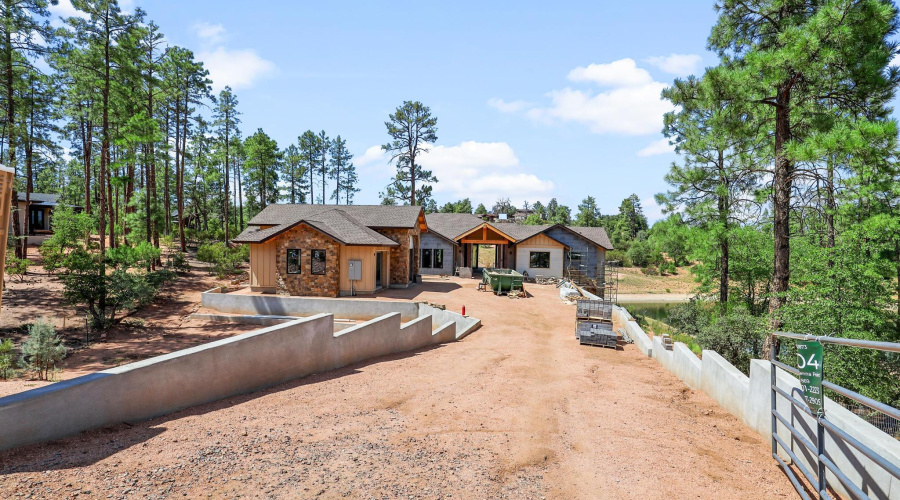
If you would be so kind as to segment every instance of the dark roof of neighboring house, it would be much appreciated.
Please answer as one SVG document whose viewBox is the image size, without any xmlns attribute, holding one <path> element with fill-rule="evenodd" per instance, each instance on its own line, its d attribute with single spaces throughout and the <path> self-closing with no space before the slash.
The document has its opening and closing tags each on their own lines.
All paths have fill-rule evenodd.
<svg viewBox="0 0 900 500">
<path fill-rule="evenodd" d="M 580 235 L 586 239 L 602 247 L 607 250 L 613 250 L 613 246 L 604 228 L 600 227 L 563 226 Z"/>
<path fill-rule="evenodd" d="M 249 221 L 248 225 L 277 225 L 286 224 L 313 217 L 320 213 L 335 210 L 341 210 L 365 226 L 372 228 L 389 228 L 410 229 L 415 228 L 422 213 L 422 208 L 418 206 L 351 205 L 280 204 L 270 204 Z"/>
<path fill-rule="evenodd" d="M 429 230 L 447 239 L 455 241 L 463 234 L 485 223 L 480 217 L 471 214 L 461 213 L 432 213 L 426 215 L 426 219 Z"/>
<path fill-rule="evenodd" d="M 360 212 L 348 211 L 345 206 L 319 206 L 317 210 L 307 210 L 281 211 L 276 215 L 283 218 L 277 219 L 271 212 L 261 220 L 268 222 L 259 222 L 259 215 L 252 220 L 251 225 L 232 241 L 242 243 L 262 243 L 299 224 L 304 223 L 346 245 L 385 246 L 397 246 L 398 243 L 375 231 L 357 217 Z M 278 220 L 285 221 L 268 228 L 258 229 L 258 225 L 268 225 Z"/>
<path fill-rule="evenodd" d="M 532 237 L 548 229 L 553 226 L 547 225 L 528 225 L 512 223 L 501 223 L 497 224 L 491 224 L 492 226 L 514 238 L 518 241 L 522 241 Z"/>
<path fill-rule="evenodd" d="M 38 193 L 32 192 L 30 195 L 30 202 L 33 204 L 39 204 L 54 205 L 58 204 L 59 194 L 54 194 Z M 26 193 L 23 191 L 18 191 L 18 201 L 25 202 L 26 200 Z"/>
</svg>

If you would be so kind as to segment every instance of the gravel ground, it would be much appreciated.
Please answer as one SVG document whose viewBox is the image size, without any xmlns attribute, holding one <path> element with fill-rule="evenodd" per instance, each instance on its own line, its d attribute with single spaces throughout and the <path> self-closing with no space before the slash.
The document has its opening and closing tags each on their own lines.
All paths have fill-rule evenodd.
<svg viewBox="0 0 900 500">
<path fill-rule="evenodd" d="M 618 351 L 580 346 L 574 339 L 574 308 L 561 303 L 553 286 L 529 286 L 530 297 L 515 300 L 475 291 L 476 280 L 434 279 L 407 290 L 390 290 L 381 297 L 429 300 L 483 319 L 483 327 L 460 342 L 414 352 L 380 358 L 244 396 L 236 397 L 144 422 L 89 432 L 62 441 L 0 453 L 0 490 L 3 496 L 42 498 L 285 498 L 666 498 L 796 498 L 791 486 L 769 455 L 768 444 L 701 393 L 693 391 L 630 346 Z"/>
</svg>

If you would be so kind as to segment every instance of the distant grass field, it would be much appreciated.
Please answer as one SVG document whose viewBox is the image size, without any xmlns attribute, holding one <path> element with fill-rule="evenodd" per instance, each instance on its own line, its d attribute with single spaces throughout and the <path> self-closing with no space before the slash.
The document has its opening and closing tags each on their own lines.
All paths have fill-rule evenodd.
<svg viewBox="0 0 900 500">
<path fill-rule="evenodd" d="M 618 294 L 656 294 L 675 293 L 682 294 L 691 293 L 697 285 L 694 281 L 689 267 L 683 267 L 677 268 L 679 274 L 663 276 L 646 275 L 642 273 L 641 269 L 636 267 L 624 267 L 619 269 L 619 281 Z"/>
</svg>

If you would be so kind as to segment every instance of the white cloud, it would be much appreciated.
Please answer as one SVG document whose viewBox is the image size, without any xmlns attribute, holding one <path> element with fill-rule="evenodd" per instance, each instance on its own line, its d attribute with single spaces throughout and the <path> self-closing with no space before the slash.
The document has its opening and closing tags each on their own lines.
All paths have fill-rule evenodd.
<svg viewBox="0 0 900 500">
<path fill-rule="evenodd" d="M 508 101 L 498 98 L 492 98 L 488 100 L 488 105 L 502 112 L 511 113 L 521 111 L 531 107 L 532 105 L 527 102 L 519 100 L 513 101 Z"/>
<path fill-rule="evenodd" d="M 218 44 L 225 40 L 225 34 L 226 30 L 222 24 L 212 24 L 208 22 L 200 22 L 192 26 L 197 37 L 211 44 Z"/>
<path fill-rule="evenodd" d="M 48 9 L 52 15 L 58 16 L 62 18 L 75 17 L 80 17 L 86 19 L 90 18 L 87 14 L 78 10 L 72 5 L 71 0 L 59 0 L 58 5 L 48 5 Z"/>
<path fill-rule="evenodd" d="M 667 85 L 657 82 L 641 86 L 619 88 L 596 93 L 568 88 L 548 93 L 553 103 L 550 107 L 529 109 L 528 115 L 534 119 L 551 123 L 555 121 L 573 121 L 587 125 L 591 131 L 598 134 L 615 133 L 630 135 L 642 135 L 660 132 L 663 123 L 662 115 L 672 109 L 672 105 L 660 99 L 660 93 Z"/>
<path fill-rule="evenodd" d="M 608 63 L 600 64 L 591 64 L 586 67 L 578 67 L 569 72 L 568 79 L 577 82 L 592 82 L 601 86 L 618 87 L 643 86 L 654 82 L 647 70 L 638 67 L 633 59 L 627 58 Z"/>
<path fill-rule="evenodd" d="M 274 63 L 262 58 L 253 49 L 230 49 L 220 46 L 210 51 L 204 51 L 197 54 L 198 59 L 204 62 L 205 67 L 209 70 L 210 78 L 213 82 L 213 90 L 217 92 L 227 86 L 235 90 L 250 88 L 259 80 L 268 76 L 275 72 L 276 68 Z"/>
<path fill-rule="evenodd" d="M 665 217 L 662 211 L 663 207 L 659 205 L 653 197 L 641 200 L 642 210 L 644 214 L 647 218 L 650 225 Z"/>
<path fill-rule="evenodd" d="M 382 165 L 387 164 L 389 158 L 380 145 L 376 145 L 367 148 L 364 154 L 356 156 L 353 161 L 356 166 L 359 167 L 367 166 L 373 164 Z"/>
<path fill-rule="evenodd" d="M 700 55 L 693 54 L 672 54 L 668 56 L 663 56 L 653 57 L 645 59 L 646 62 L 654 66 L 667 73 L 673 74 L 677 76 L 686 76 L 696 73 L 702 60 Z"/>
<path fill-rule="evenodd" d="M 472 141 L 466 141 L 454 146 L 435 145 L 417 161 L 426 169 L 431 170 L 440 181 L 434 185 L 434 191 L 444 199 L 459 199 L 468 197 L 486 203 L 493 203 L 499 197 L 509 197 L 515 203 L 520 203 L 525 200 L 545 196 L 553 190 L 554 184 L 548 180 L 541 179 L 535 175 L 521 171 L 519 160 L 510 146 L 504 142 L 495 142 L 491 143 Z"/>
<path fill-rule="evenodd" d="M 568 79 L 577 82 L 588 82 L 604 88 L 598 91 L 567 88 L 546 93 L 552 102 L 547 106 L 530 106 L 521 101 L 507 102 L 497 98 L 490 100 L 487 104 L 506 112 L 520 111 L 533 120 L 549 124 L 564 122 L 574 122 L 586 125 L 593 133 L 602 134 L 646 135 L 658 133 L 663 124 L 662 118 L 665 113 L 672 110 L 672 105 L 659 97 L 666 84 L 655 81 L 645 69 L 638 67 L 634 60 L 627 58 L 607 63 L 590 65 L 576 68 L 569 72 Z"/>
<path fill-rule="evenodd" d="M 669 144 L 669 140 L 667 138 L 663 138 L 648 145 L 637 152 L 637 156 L 644 157 L 664 154 L 673 153 L 675 149 L 674 146 Z"/>
</svg>

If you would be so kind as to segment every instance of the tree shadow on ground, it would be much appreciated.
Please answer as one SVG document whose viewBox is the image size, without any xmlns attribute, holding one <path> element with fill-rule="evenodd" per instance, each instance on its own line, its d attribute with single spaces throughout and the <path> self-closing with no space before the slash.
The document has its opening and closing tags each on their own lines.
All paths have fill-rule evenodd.
<svg viewBox="0 0 900 500">
<path fill-rule="evenodd" d="M 0 476 L 17 473 L 70 469 L 88 466 L 114 455 L 119 451 L 138 445 L 164 433 L 169 429 L 164 426 L 167 422 L 193 416 L 199 416 L 245 403 L 265 396 L 360 373 L 362 368 L 376 364 L 404 359 L 440 348 L 442 343 L 414 350 L 377 357 L 324 373 L 311 375 L 272 387 L 199 405 L 148 420 L 132 423 L 124 422 L 118 425 L 83 432 L 76 435 L 47 443 L 37 444 L 0 452 Z"/>
</svg>

